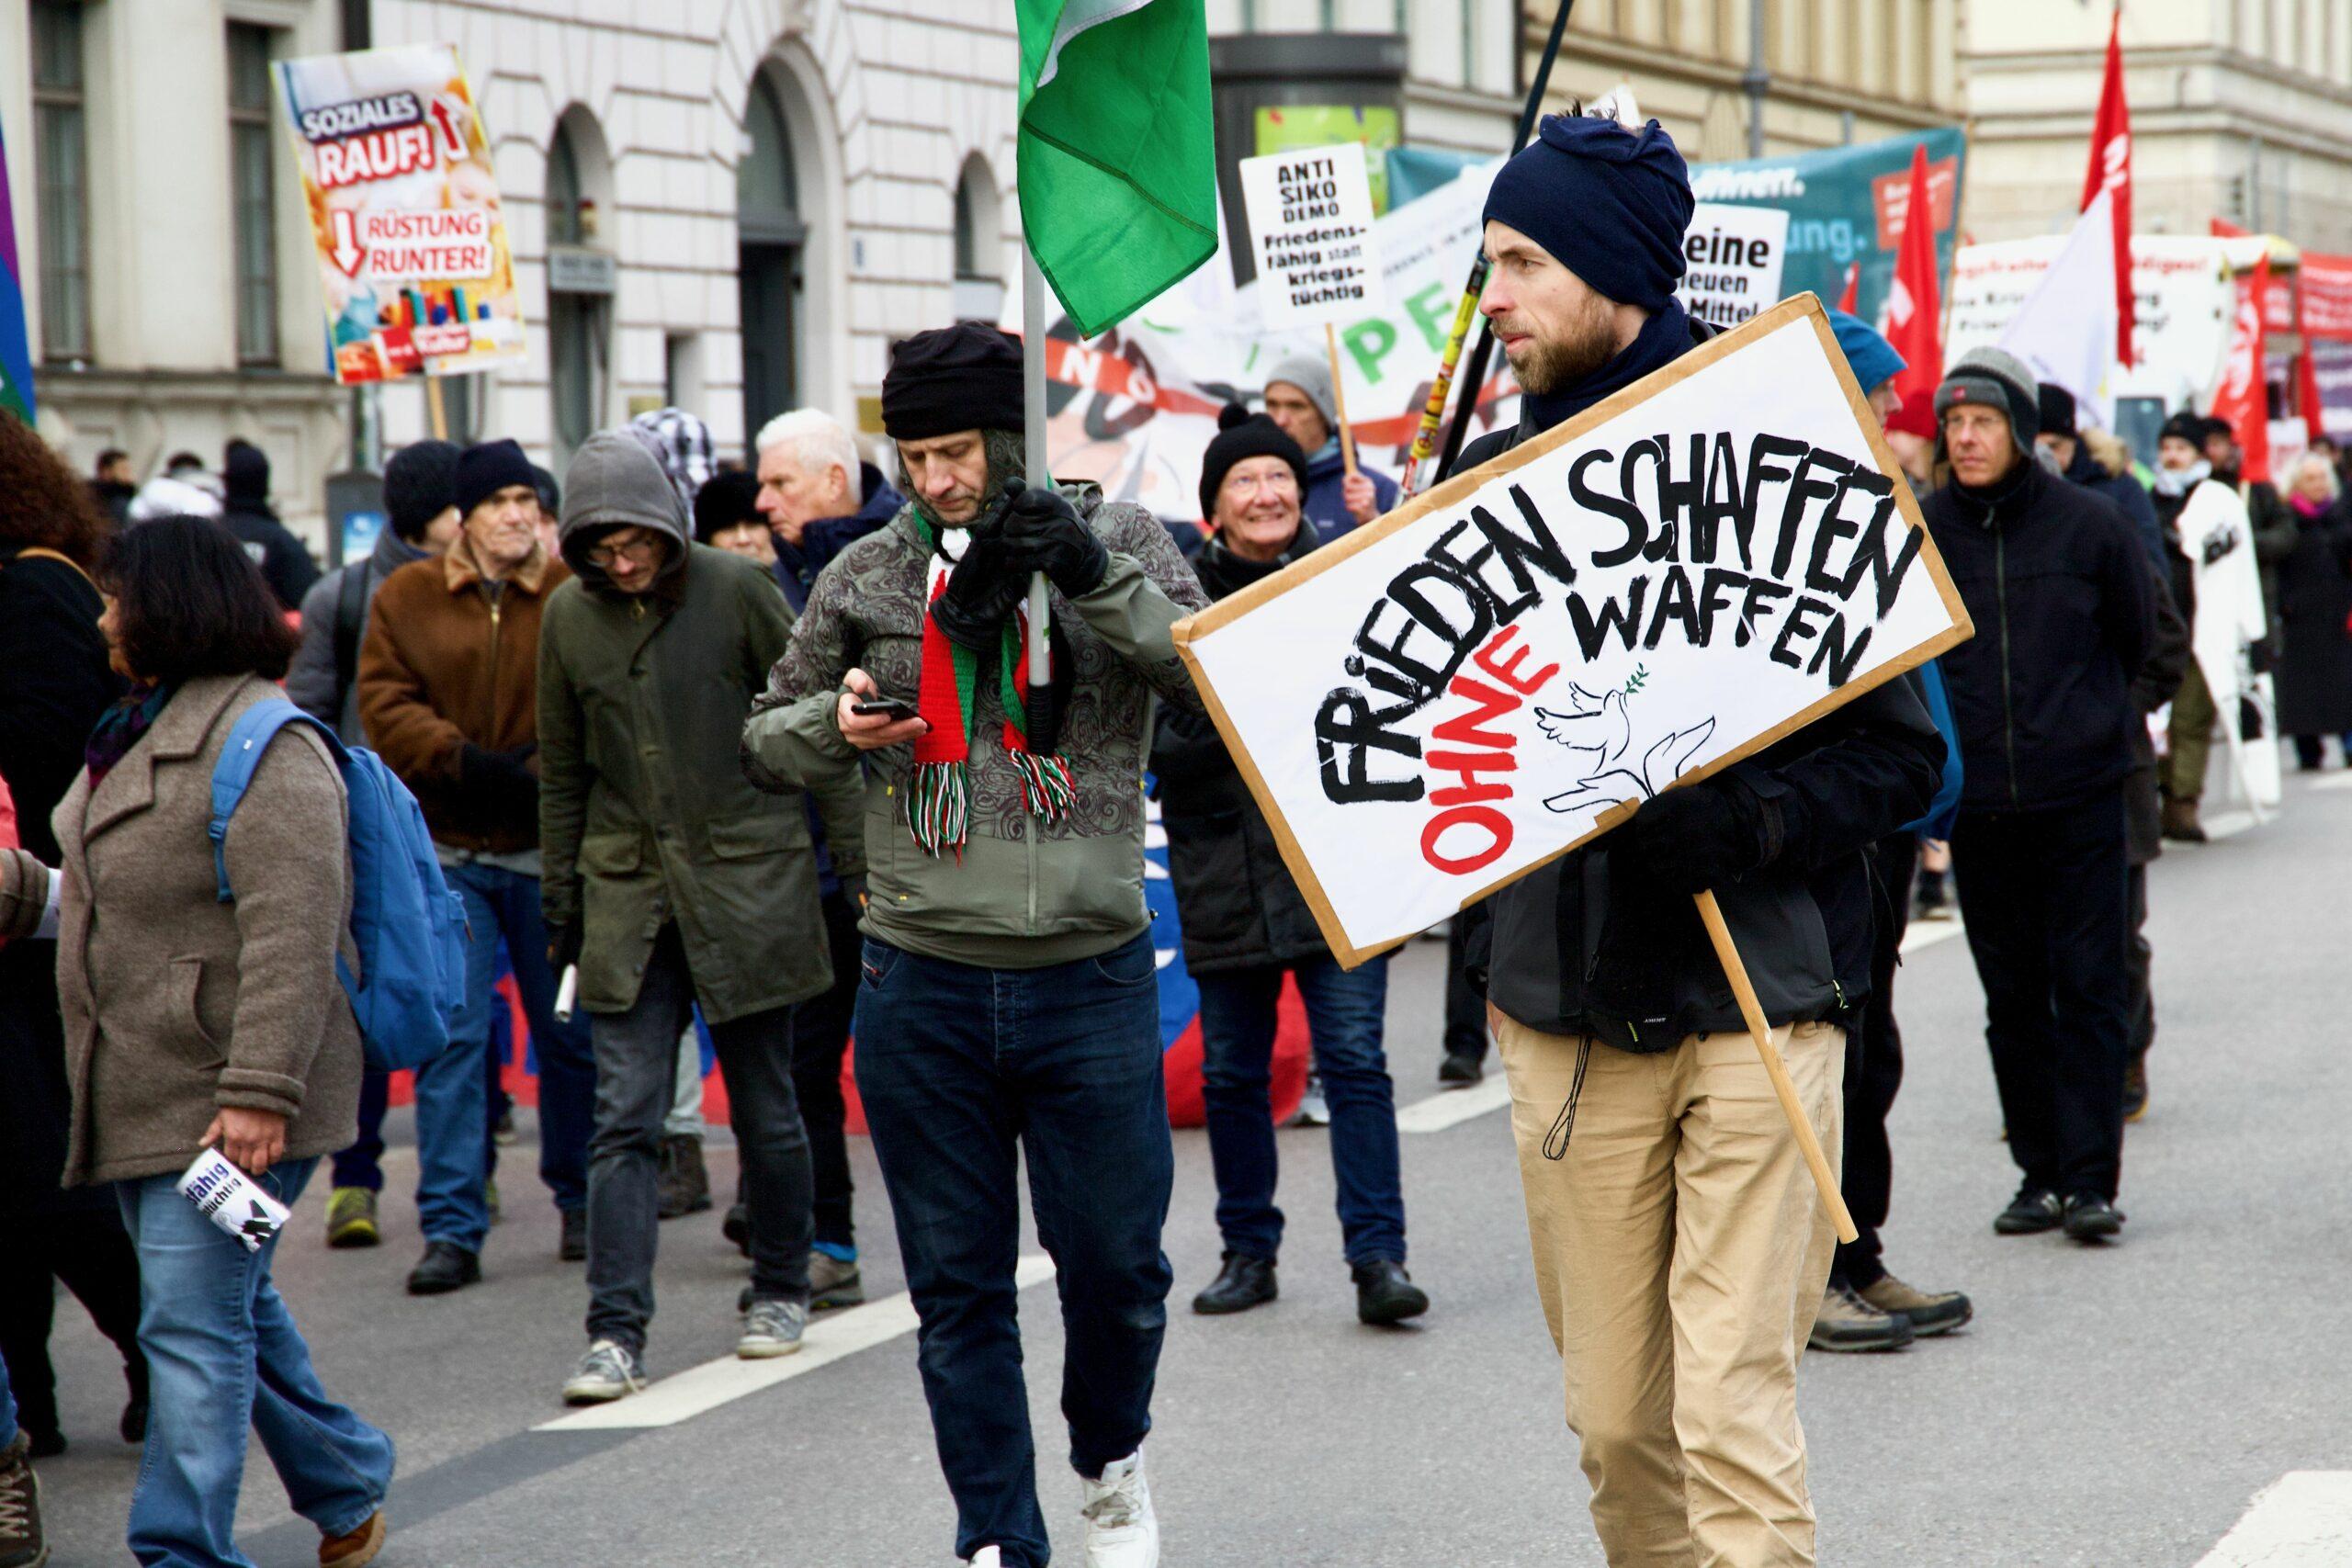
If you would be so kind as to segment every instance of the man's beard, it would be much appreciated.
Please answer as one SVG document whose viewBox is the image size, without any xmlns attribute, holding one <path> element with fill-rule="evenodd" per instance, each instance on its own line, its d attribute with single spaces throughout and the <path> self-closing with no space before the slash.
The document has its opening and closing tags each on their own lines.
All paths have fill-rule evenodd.
<svg viewBox="0 0 2352 1568">
<path fill-rule="evenodd" d="M 1617 354 L 1611 310 L 1606 301 L 1591 296 L 1578 314 L 1567 322 L 1563 336 L 1549 340 L 1535 334 L 1522 346 L 1521 358 L 1512 362 L 1512 370 L 1523 391 L 1542 396 L 1570 387 L 1596 373 Z"/>
</svg>

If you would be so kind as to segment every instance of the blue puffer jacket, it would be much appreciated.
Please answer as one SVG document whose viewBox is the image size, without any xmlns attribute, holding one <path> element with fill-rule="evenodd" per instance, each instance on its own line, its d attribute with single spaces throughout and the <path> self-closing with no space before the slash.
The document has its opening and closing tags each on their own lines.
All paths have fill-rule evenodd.
<svg viewBox="0 0 2352 1568">
<path fill-rule="evenodd" d="M 1352 531 L 1359 524 L 1347 508 L 1343 492 L 1345 476 L 1343 457 L 1336 435 L 1310 458 L 1307 486 L 1301 509 L 1325 544 Z M 1363 463 L 1363 452 L 1359 450 L 1360 471 L 1373 480 L 1378 511 L 1384 514 L 1396 504 L 1401 492 L 1396 480 Z"/>
</svg>

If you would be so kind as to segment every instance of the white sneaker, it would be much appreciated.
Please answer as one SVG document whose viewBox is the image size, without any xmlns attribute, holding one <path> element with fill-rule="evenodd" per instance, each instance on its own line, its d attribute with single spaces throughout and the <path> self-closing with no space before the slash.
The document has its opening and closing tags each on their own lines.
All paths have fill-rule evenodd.
<svg viewBox="0 0 2352 1568">
<path fill-rule="evenodd" d="M 1310 1073 L 1293 1125 L 1310 1127 L 1328 1127 L 1330 1123 L 1330 1114 L 1319 1074 Z"/>
<path fill-rule="evenodd" d="M 969 1560 L 969 1568 L 1001 1568 L 1001 1550 L 993 1545 L 980 1547 L 974 1557 Z"/>
<path fill-rule="evenodd" d="M 1084 1500 L 1080 1510 L 1085 1519 L 1083 1568 L 1158 1568 L 1159 1532 L 1139 1450 L 1106 1467 L 1100 1480 L 1080 1479 Z"/>
<path fill-rule="evenodd" d="M 614 1340 L 595 1339 L 562 1388 L 565 1404 L 574 1405 L 606 1403 L 642 1390 L 647 1384 L 640 1359 L 626 1347 Z"/>
</svg>

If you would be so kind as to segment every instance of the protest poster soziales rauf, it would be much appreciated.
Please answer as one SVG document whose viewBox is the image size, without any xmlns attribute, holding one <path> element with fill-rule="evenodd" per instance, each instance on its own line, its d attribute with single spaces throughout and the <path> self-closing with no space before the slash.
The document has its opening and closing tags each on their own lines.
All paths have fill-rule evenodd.
<svg viewBox="0 0 2352 1568">
<path fill-rule="evenodd" d="M 1785 301 L 1538 437 L 1179 625 L 1176 641 L 1337 957 L 1352 965 L 1621 821 L 1624 805 L 1726 767 L 1970 636 L 1969 622 L 1913 500 L 1812 295 Z"/>
</svg>

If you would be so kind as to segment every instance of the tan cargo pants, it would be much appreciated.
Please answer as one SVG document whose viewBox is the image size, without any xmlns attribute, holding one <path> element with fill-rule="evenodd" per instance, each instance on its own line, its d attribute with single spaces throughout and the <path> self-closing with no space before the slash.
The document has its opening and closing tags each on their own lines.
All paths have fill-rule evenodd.
<svg viewBox="0 0 2352 1568">
<path fill-rule="evenodd" d="M 1750 1038 L 1742 1032 L 1693 1037 L 1669 1052 L 1640 1056 L 1594 1043 L 1564 1158 L 1547 1160 L 1542 1149 L 1574 1080 L 1578 1042 L 1498 1020 L 1498 1038 L 1510 1085 L 1539 1293 L 1565 1368 L 1567 1425 L 1578 1435 L 1596 1528 L 1611 1568 L 1777 1568 L 1815 1563 L 1815 1529 L 1794 1385 L 1797 1360 L 1820 1306 L 1831 1262 L 1834 1234 Z M 1843 1031 L 1807 1023 L 1774 1032 L 1798 1095 L 1834 1165 L 1840 1150 Z"/>
</svg>

